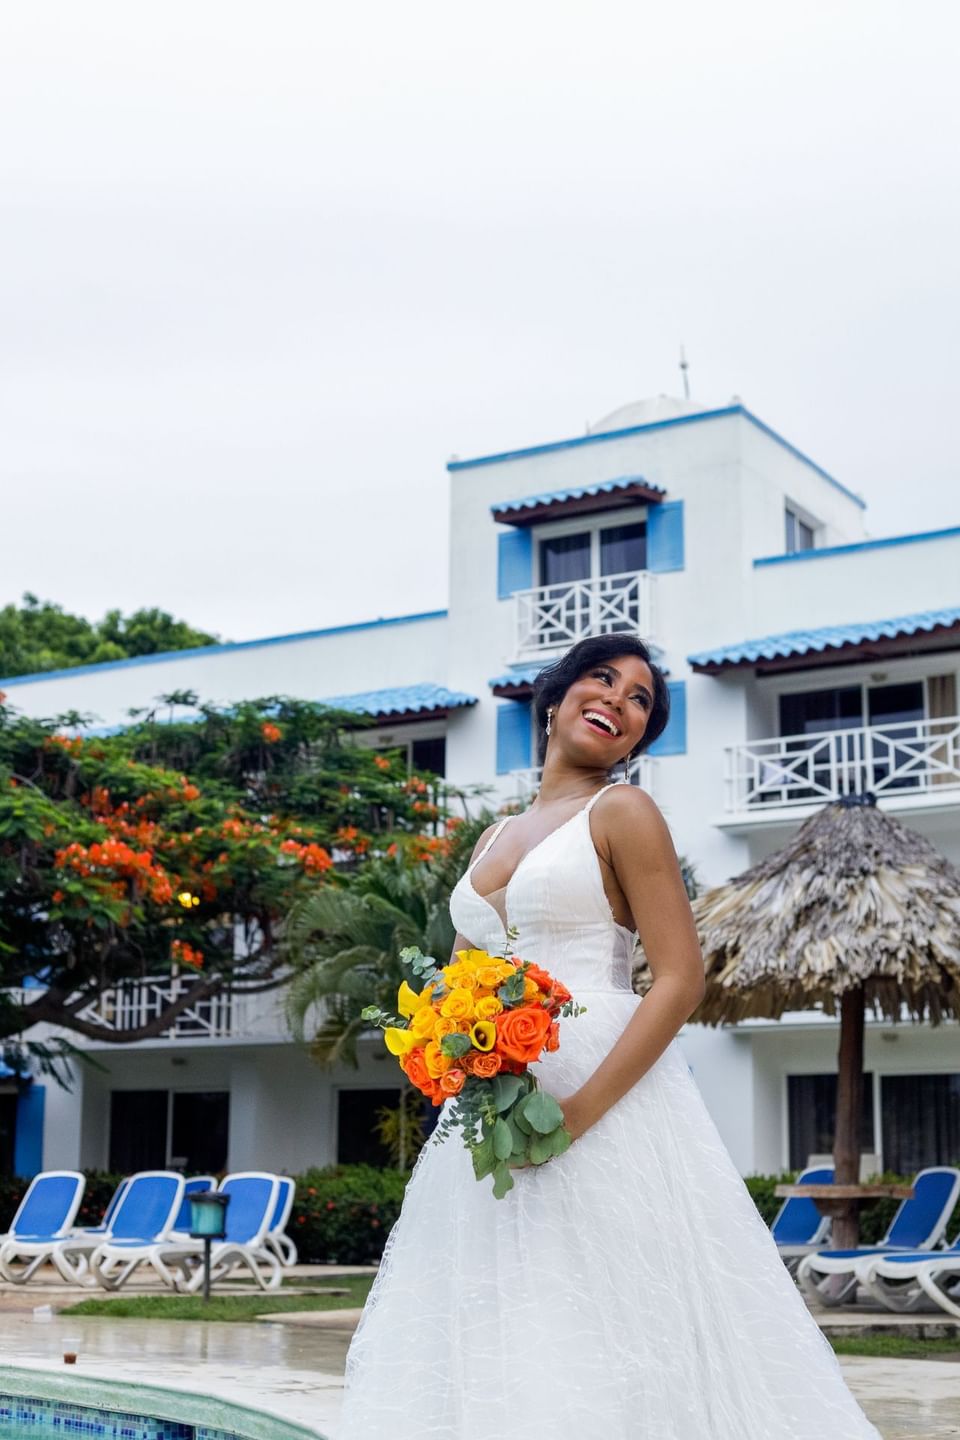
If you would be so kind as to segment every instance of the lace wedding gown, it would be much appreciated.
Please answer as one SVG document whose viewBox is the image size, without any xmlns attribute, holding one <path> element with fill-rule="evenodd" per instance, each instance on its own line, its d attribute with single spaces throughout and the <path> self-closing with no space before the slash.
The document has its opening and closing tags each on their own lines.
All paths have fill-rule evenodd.
<svg viewBox="0 0 960 1440">
<path fill-rule="evenodd" d="M 650 1071 L 567 1152 L 541 1167 L 515 1171 L 515 1188 L 502 1200 L 493 1199 L 490 1178 L 478 1184 L 459 1134 L 425 1144 L 348 1356 L 344 1408 L 334 1440 L 880 1440 L 843 1383 L 837 1362 L 789 1276 L 703 1104 L 679 1047 L 673 1043 Z M 641 1001 L 630 988 L 633 933 L 614 922 L 604 890 L 588 817 L 596 797 L 525 855 L 505 891 L 506 915 L 518 932 L 515 953 L 552 971 L 588 1012 L 561 1022 L 561 1046 L 534 1067 L 545 1089 L 562 1098 L 578 1089 L 606 1056 Z M 498 912 L 473 889 L 470 866 L 451 895 L 451 912 L 458 931 L 478 947 L 501 953 L 506 937 Z"/>
</svg>

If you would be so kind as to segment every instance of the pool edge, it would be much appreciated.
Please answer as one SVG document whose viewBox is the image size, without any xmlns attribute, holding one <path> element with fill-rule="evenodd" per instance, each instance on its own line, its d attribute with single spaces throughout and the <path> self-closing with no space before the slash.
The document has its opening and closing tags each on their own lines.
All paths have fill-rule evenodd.
<svg viewBox="0 0 960 1440">
<path fill-rule="evenodd" d="M 210 1395 L 163 1386 L 86 1375 L 53 1369 L 8 1365 L 0 1362 L 0 1393 L 23 1398 L 62 1401 L 109 1411 L 143 1414 L 153 1418 L 231 1432 L 245 1440 L 329 1440 L 321 1431 L 291 1420 L 280 1419 L 265 1411 Z"/>
</svg>

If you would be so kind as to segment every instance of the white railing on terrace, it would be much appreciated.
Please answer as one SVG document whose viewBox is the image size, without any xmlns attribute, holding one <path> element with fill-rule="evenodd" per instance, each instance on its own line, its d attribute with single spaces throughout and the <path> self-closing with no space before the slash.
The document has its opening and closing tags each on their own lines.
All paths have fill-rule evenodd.
<svg viewBox="0 0 960 1440">
<path fill-rule="evenodd" d="M 634 633 L 646 639 L 654 638 L 653 577 L 647 570 L 551 584 L 516 592 L 516 658 L 531 658 L 554 649 L 563 649 L 588 636 L 615 633 Z"/>
<path fill-rule="evenodd" d="M 918 793 L 934 794 L 960 788 L 960 717 L 947 717 L 765 739 L 726 747 L 725 806 L 728 813 L 763 807 L 823 803 L 856 793 L 872 792 L 880 796 L 910 797 Z"/>
<path fill-rule="evenodd" d="M 101 993 L 95 1002 L 81 1012 L 80 1018 L 118 1032 L 138 1029 L 152 1022 L 195 983 L 193 976 L 173 976 L 160 978 L 129 981 Z M 239 1010 L 247 1011 L 248 1007 L 244 1003 L 239 1004 L 228 988 L 197 1002 L 181 1011 L 169 1029 L 163 1032 L 165 1037 L 211 1039 L 228 1037 L 238 1033 Z"/>
<path fill-rule="evenodd" d="M 632 760 L 629 771 L 629 781 L 650 794 L 654 794 L 655 784 L 656 762 L 650 755 L 642 755 Z M 509 776 L 515 783 L 515 793 L 522 802 L 532 801 L 538 791 L 542 772 L 541 768 L 511 771 Z M 622 777 L 622 766 L 617 766 L 615 773 L 616 778 Z"/>
</svg>

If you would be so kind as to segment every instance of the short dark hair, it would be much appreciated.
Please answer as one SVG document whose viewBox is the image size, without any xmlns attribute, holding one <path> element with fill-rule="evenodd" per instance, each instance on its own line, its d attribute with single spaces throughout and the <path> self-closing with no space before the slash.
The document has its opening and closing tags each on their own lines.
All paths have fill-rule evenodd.
<svg viewBox="0 0 960 1440">
<path fill-rule="evenodd" d="M 636 635 L 614 633 L 588 638 L 577 643 L 557 661 L 540 672 L 533 685 L 533 702 L 537 725 L 538 755 L 541 763 L 545 755 L 547 710 L 561 703 L 570 687 L 588 671 L 619 656 L 633 655 L 648 665 L 653 679 L 653 702 L 646 730 L 642 739 L 629 758 L 646 750 L 663 732 L 668 722 L 670 710 L 669 690 L 663 673 L 653 660 L 649 648 Z"/>
</svg>

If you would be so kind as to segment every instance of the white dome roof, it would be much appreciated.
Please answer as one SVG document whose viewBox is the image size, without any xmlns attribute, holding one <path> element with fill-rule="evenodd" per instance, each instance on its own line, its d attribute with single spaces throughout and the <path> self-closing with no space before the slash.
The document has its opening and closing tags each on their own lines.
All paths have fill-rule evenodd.
<svg viewBox="0 0 960 1440">
<path fill-rule="evenodd" d="M 695 401 L 661 394 L 655 397 L 633 402 L 619 408 L 588 427 L 588 434 L 595 434 L 634 427 L 704 412 L 708 408 Z"/>
</svg>

